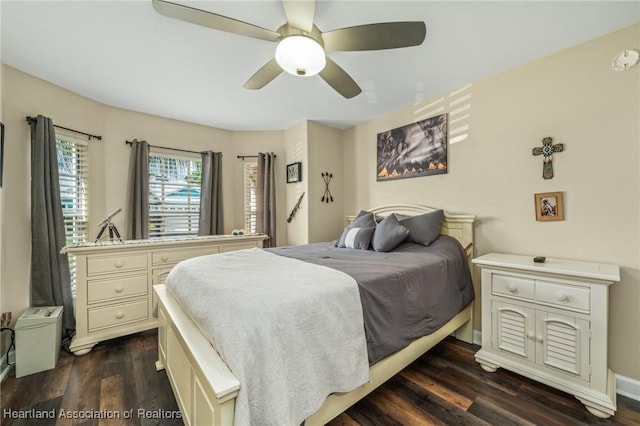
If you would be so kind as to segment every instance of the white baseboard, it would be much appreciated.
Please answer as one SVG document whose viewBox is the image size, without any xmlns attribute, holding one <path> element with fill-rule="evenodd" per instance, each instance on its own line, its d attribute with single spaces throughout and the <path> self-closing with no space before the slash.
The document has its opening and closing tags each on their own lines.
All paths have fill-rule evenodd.
<svg viewBox="0 0 640 426">
<path fill-rule="evenodd" d="M 616 393 L 635 400 L 640 401 L 640 381 L 624 376 L 615 373 L 616 381 Z M 482 340 L 482 335 L 481 331 L 475 330 L 473 332 L 473 343 L 481 346 Z"/>
<path fill-rule="evenodd" d="M 9 365 L 7 361 L 7 355 L 3 355 L 1 359 L 0 360 L 0 382 L 2 382 L 6 377 L 14 366 L 15 365 Z M 8 353 L 9 360 L 13 360 L 14 364 L 15 362 L 15 350 L 13 350 Z"/>
<path fill-rule="evenodd" d="M 640 381 L 631 378 L 616 374 L 616 392 L 619 394 L 635 400 L 640 401 Z"/>
<path fill-rule="evenodd" d="M 481 346 L 482 342 L 482 335 L 481 331 L 477 330 L 473 330 L 473 343 Z"/>
</svg>

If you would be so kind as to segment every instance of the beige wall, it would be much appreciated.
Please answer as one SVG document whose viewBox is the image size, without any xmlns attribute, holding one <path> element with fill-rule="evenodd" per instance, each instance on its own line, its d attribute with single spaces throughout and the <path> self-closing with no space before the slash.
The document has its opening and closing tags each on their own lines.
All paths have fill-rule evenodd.
<svg viewBox="0 0 640 426">
<path fill-rule="evenodd" d="M 309 195 L 306 187 L 309 176 L 308 171 L 307 120 L 285 130 L 285 150 L 286 148 L 285 165 L 297 162 L 302 162 L 302 182 L 290 183 L 286 184 L 286 200 L 285 221 L 293 209 L 300 197 L 304 193 L 298 212 L 287 226 L 288 243 L 294 245 L 305 244 L 309 242 L 309 209 L 308 205 L 309 199 Z"/>
<path fill-rule="evenodd" d="M 344 136 L 345 213 L 352 213 L 367 207 L 390 203 L 417 203 L 477 215 L 476 256 L 492 251 L 588 260 L 618 264 L 621 268 L 621 282 L 613 286 L 610 293 L 610 365 L 616 373 L 640 380 L 640 165 L 640 66 L 626 72 L 615 72 L 610 69 L 611 58 L 621 50 L 640 47 L 640 25 L 631 27 L 481 81 L 474 82 L 460 91 L 405 108 L 345 131 Z M 450 131 L 462 139 L 450 144 L 448 154 L 449 174 L 376 183 L 376 134 L 443 111 L 449 112 Z M 562 191 L 564 195 L 565 221 L 557 222 L 536 222 L 534 212 L 534 193 Z M 539 145 L 546 135 L 565 145 L 565 151 L 553 156 L 555 176 L 551 181 L 542 179 L 542 158 L 532 156 L 532 148 Z"/>
<path fill-rule="evenodd" d="M 344 226 L 344 202 L 343 191 L 344 187 L 342 149 L 342 131 L 313 122 L 308 122 L 308 146 L 309 154 L 307 180 L 309 219 L 309 242 L 331 241 L 339 238 Z M 322 176 L 326 171 L 333 175 L 329 188 L 333 198 L 333 202 L 321 202 L 325 191 L 325 186 Z"/>
</svg>

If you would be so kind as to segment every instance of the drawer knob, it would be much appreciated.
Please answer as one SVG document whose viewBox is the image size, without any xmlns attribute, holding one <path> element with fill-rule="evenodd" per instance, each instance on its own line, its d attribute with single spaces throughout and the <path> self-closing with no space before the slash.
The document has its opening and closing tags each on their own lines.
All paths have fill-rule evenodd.
<svg viewBox="0 0 640 426">
<path fill-rule="evenodd" d="M 166 255 L 162 255 L 161 257 L 161 261 L 165 262 L 168 261 L 169 257 Z"/>
<path fill-rule="evenodd" d="M 124 290 L 123 286 L 118 286 L 115 288 L 115 292 L 118 293 L 124 292 L 122 291 Z"/>
<path fill-rule="evenodd" d="M 120 312 L 117 312 L 115 316 L 116 316 L 117 319 L 121 319 L 124 318 L 124 313 L 122 311 L 118 311 Z"/>
<path fill-rule="evenodd" d="M 557 292 L 556 295 L 557 300 L 562 301 L 567 301 L 568 299 L 568 297 L 566 293 L 562 292 Z"/>
<path fill-rule="evenodd" d="M 540 335 L 537 336 L 537 341 L 541 343 L 543 342 L 543 337 Z"/>
<path fill-rule="evenodd" d="M 535 340 L 536 337 L 534 333 L 533 332 L 529 332 L 528 331 L 527 336 L 530 340 Z"/>
<path fill-rule="evenodd" d="M 508 284 L 507 286 L 507 290 L 512 293 L 516 293 L 518 289 L 517 288 L 516 286 L 512 284 Z"/>
<path fill-rule="evenodd" d="M 116 261 L 114 265 L 117 268 L 122 268 L 124 265 L 123 261 Z"/>
</svg>

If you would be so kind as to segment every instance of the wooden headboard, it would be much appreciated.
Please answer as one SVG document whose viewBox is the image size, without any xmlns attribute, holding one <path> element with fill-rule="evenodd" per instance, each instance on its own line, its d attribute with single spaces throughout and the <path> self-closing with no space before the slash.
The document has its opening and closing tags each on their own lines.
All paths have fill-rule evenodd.
<svg viewBox="0 0 640 426">
<path fill-rule="evenodd" d="M 447 235 L 460 238 L 473 244 L 474 240 L 474 236 L 473 227 L 475 219 L 475 215 L 468 215 L 452 214 L 445 211 L 443 224 L 441 230 L 441 234 Z M 414 216 L 438 210 L 440 209 L 420 205 L 406 204 L 393 204 L 372 208 L 367 210 L 377 216 L 385 217 L 392 213 L 396 213 L 409 216 Z M 347 225 L 355 219 L 356 215 L 348 215 L 346 218 Z"/>
</svg>

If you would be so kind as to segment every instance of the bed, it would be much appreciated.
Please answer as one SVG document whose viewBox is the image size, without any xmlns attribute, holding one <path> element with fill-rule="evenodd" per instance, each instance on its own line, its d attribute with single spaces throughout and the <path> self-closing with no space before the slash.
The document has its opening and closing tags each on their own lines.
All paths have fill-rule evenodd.
<svg viewBox="0 0 640 426">
<path fill-rule="evenodd" d="M 186 424 L 201 425 L 233 425 L 237 408 L 243 405 L 238 397 L 242 381 L 231 370 L 218 352 L 224 354 L 226 349 L 218 345 L 218 351 L 214 347 L 211 334 L 204 327 L 201 319 L 195 321 L 191 318 L 201 318 L 191 307 L 189 315 L 182 307 L 179 294 L 170 291 L 163 284 L 154 287 L 158 303 L 159 335 L 157 370 L 166 369 L 172 387 Z M 399 350 L 391 349 L 373 356 L 374 363 L 369 368 L 366 382 L 348 391 L 331 393 L 318 410 L 305 419 L 305 425 L 324 424 L 345 410 L 416 359 L 444 338 L 453 333 L 461 340 L 472 342 L 472 303 L 469 303 L 450 319 L 429 334 L 416 339 Z M 474 217 L 469 215 L 454 215 L 445 213 L 440 233 L 447 236 L 437 241 L 457 238 L 466 253 L 466 261 L 469 265 L 472 250 Z M 389 216 L 406 217 L 421 215 L 435 211 L 431 208 L 414 205 L 389 205 L 368 210 L 380 220 Z M 315 256 L 315 263 L 322 263 L 324 258 L 331 257 L 322 252 L 318 254 L 309 247 L 305 253 L 306 247 L 292 255 L 308 262 Z M 283 253 L 260 253 L 262 257 L 275 256 L 279 259 Z M 356 217 L 347 217 L 347 223 L 352 222 Z M 334 250 L 327 247 L 328 243 L 323 246 L 323 250 Z M 373 359 L 369 349 L 369 362 Z M 347 249 L 344 253 L 355 252 Z M 246 252 L 237 256 L 247 256 Z"/>
</svg>

